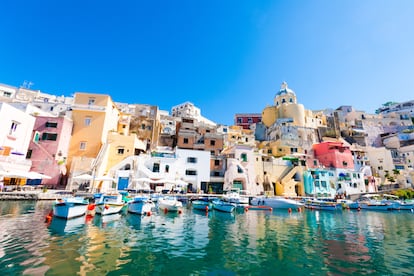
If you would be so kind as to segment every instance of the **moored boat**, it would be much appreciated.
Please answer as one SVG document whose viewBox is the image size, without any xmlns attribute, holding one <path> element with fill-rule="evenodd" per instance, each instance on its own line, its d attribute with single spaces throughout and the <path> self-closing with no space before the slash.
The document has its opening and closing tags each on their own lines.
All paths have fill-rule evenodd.
<svg viewBox="0 0 414 276">
<path fill-rule="evenodd" d="M 95 208 L 97 214 L 104 215 L 115 214 L 120 212 L 124 206 L 125 205 L 125 201 L 123 199 L 121 194 L 117 193 L 115 194 L 104 194 L 97 200 Z"/>
<path fill-rule="evenodd" d="M 138 214 L 150 214 L 152 209 L 156 206 L 155 205 L 149 197 L 145 196 L 135 196 L 132 200 L 128 202 L 128 212 Z"/>
<path fill-rule="evenodd" d="M 251 205 L 256 206 L 268 206 L 273 208 L 274 209 L 297 209 L 305 206 L 304 205 L 304 204 L 296 200 L 288 198 L 281 197 L 275 196 L 277 197 L 272 197 L 258 196 L 260 197 L 256 197 L 251 200 Z"/>
<path fill-rule="evenodd" d="M 212 201 L 213 209 L 223 212 L 227 212 L 230 213 L 234 211 L 236 207 L 236 204 L 234 203 L 227 202 L 220 199 L 216 199 Z"/>
<path fill-rule="evenodd" d="M 190 200 L 192 208 L 197 210 L 201 210 L 208 211 L 212 209 L 212 204 L 209 199 L 208 197 L 200 197 L 198 198 L 192 199 Z"/>
<path fill-rule="evenodd" d="M 166 196 L 158 198 L 157 204 L 159 209 L 165 212 L 177 212 L 181 213 L 182 211 L 183 206 L 182 202 L 177 199 L 176 197 L 170 196 Z"/>
<path fill-rule="evenodd" d="M 53 207 L 53 216 L 60 217 L 60 218 L 69 219 L 82 216 L 86 213 L 89 202 L 85 198 L 81 197 L 69 197 L 61 199 L 56 200 L 56 201 Z"/>
<path fill-rule="evenodd" d="M 305 208 L 311 209 L 322 210 L 333 211 L 342 209 L 342 204 L 337 202 L 324 200 L 318 199 L 309 199 L 305 201 Z"/>
</svg>

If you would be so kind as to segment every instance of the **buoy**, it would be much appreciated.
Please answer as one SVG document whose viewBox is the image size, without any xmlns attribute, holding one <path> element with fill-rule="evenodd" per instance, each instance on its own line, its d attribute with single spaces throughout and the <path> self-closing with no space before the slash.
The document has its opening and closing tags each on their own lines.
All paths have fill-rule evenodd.
<svg viewBox="0 0 414 276">
<path fill-rule="evenodd" d="M 46 215 L 45 220 L 45 222 L 48 223 L 52 220 L 53 214 L 53 210 L 52 210 Z"/>
<path fill-rule="evenodd" d="M 298 208 L 297 211 L 300 212 L 301 212 L 301 208 Z"/>
<path fill-rule="evenodd" d="M 109 209 L 109 206 L 107 205 L 104 206 L 105 209 Z"/>
<path fill-rule="evenodd" d="M 362 209 L 359 207 L 356 209 L 359 211 Z"/>
<path fill-rule="evenodd" d="M 245 207 L 244 211 L 245 210 L 246 213 L 249 209 L 248 207 Z"/>
<path fill-rule="evenodd" d="M 149 211 L 145 214 L 147 214 L 147 216 L 151 216 L 151 211 Z"/>
<path fill-rule="evenodd" d="M 290 208 L 288 208 L 288 212 L 291 213 L 292 211 L 292 209 Z"/>
<path fill-rule="evenodd" d="M 166 208 L 164 208 L 164 213 L 167 213 L 168 211 L 168 209 Z"/>
<path fill-rule="evenodd" d="M 88 210 L 91 211 L 95 209 L 95 204 L 89 204 L 88 206 Z"/>
<path fill-rule="evenodd" d="M 209 207 L 207 206 L 205 206 L 205 211 L 208 212 L 209 211 Z"/>
<path fill-rule="evenodd" d="M 181 214 L 182 212 L 182 210 L 178 210 L 178 213 Z"/>
</svg>

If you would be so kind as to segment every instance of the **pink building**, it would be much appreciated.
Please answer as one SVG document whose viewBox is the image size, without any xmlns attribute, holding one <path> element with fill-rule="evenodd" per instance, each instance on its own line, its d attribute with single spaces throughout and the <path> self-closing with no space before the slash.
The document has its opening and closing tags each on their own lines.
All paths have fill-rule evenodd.
<svg viewBox="0 0 414 276">
<path fill-rule="evenodd" d="M 27 158 L 32 161 L 31 171 L 35 171 L 52 177 L 49 179 L 42 179 L 41 184 L 50 187 L 65 187 L 66 161 L 68 154 L 69 144 L 72 133 L 73 121 L 66 117 L 59 117 L 37 116 L 36 117 L 35 125 L 33 129 L 32 140 L 30 143 Z M 36 181 L 40 182 L 40 180 L 30 180 L 32 181 Z"/>
<path fill-rule="evenodd" d="M 328 168 L 337 168 L 350 169 L 354 169 L 353 157 L 349 147 L 345 146 L 342 142 L 334 142 L 328 141 L 317 144 L 313 144 L 313 149 L 315 158 L 318 159 L 319 163 L 324 166 Z"/>
</svg>

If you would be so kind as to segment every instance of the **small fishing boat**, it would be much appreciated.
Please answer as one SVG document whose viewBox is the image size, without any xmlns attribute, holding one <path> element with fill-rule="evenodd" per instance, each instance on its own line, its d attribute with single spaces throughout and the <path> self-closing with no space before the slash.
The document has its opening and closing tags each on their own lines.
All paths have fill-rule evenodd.
<svg viewBox="0 0 414 276">
<path fill-rule="evenodd" d="M 190 200 L 192 208 L 198 210 L 208 211 L 212 209 L 212 203 L 211 203 L 209 198 L 207 197 L 199 197 Z"/>
<path fill-rule="evenodd" d="M 61 199 L 56 200 L 56 201 L 53 207 L 53 216 L 60 217 L 60 218 L 69 219 L 82 216 L 86 213 L 89 202 L 85 198 L 81 197 L 69 197 Z"/>
<path fill-rule="evenodd" d="M 157 203 L 159 209 L 165 212 L 177 212 L 181 213 L 182 211 L 183 206 L 182 202 L 177 199 L 176 197 L 172 196 L 164 196 L 159 198 Z"/>
<path fill-rule="evenodd" d="M 263 206 L 258 205 L 254 206 L 255 205 L 250 205 L 248 206 L 245 207 L 246 212 L 248 210 L 256 210 L 271 211 L 273 210 L 273 208 L 269 206 L 267 206 L 261 205 Z"/>
<path fill-rule="evenodd" d="M 213 209 L 223 212 L 225 212 L 232 213 L 235 209 L 236 208 L 236 204 L 234 203 L 227 202 L 220 199 L 216 199 L 212 201 Z"/>
<path fill-rule="evenodd" d="M 104 194 L 97 200 L 95 208 L 97 214 L 104 215 L 119 213 L 122 209 L 124 207 L 125 203 L 121 194 L 117 193 L 115 194 Z"/>
<path fill-rule="evenodd" d="M 146 215 L 150 214 L 152 209 L 156 206 L 148 196 L 135 196 L 132 200 L 128 202 L 128 212 L 136 214 Z"/>
<path fill-rule="evenodd" d="M 311 209 L 322 210 L 333 211 L 342 209 L 342 207 L 341 203 L 338 203 L 334 201 L 323 200 L 315 198 L 316 199 L 309 199 L 306 201 L 305 202 L 305 208 Z"/>
</svg>

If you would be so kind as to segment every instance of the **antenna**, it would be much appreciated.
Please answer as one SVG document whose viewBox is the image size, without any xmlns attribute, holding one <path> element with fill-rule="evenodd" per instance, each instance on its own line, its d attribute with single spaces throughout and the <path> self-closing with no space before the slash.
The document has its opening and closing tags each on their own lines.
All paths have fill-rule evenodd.
<svg viewBox="0 0 414 276">
<path fill-rule="evenodd" d="M 35 84 L 34 83 L 30 81 L 24 80 L 23 84 L 20 86 L 23 88 L 30 89 L 31 86 Z"/>
</svg>

